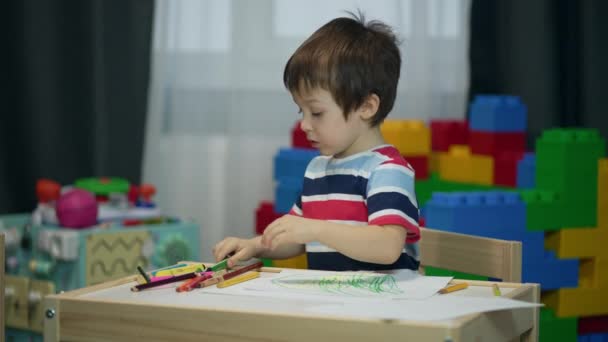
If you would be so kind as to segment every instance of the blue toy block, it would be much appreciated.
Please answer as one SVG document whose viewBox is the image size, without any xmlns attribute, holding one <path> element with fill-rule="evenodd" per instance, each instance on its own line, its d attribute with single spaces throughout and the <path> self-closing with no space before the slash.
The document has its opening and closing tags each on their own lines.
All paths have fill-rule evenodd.
<svg viewBox="0 0 608 342">
<path fill-rule="evenodd" d="M 303 178 L 298 178 L 286 177 L 279 180 L 275 189 L 275 212 L 280 214 L 284 214 L 288 213 L 291 209 L 297 198 L 297 197 L 301 195 L 303 184 Z"/>
<path fill-rule="evenodd" d="M 525 232 L 525 205 L 517 193 L 501 191 L 490 191 L 488 192 L 463 192 L 443 193 L 439 192 L 433 193 L 431 200 L 426 204 L 425 215 L 426 223 L 428 227 L 465 234 L 512 240 L 522 240 Z"/>
<path fill-rule="evenodd" d="M 526 230 L 526 211 L 525 204 L 518 193 L 503 191 L 488 191 L 490 192 L 450 193 L 435 192 L 425 207 L 425 213 L 426 225 L 431 228 L 458 233 L 501 239 L 518 241 L 522 241 L 522 249 L 523 281 L 540 283 L 542 289 L 555 289 L 565 287 L 576 287 L 578 283 L 578 275 L 579 261 L 575 259 L 557 259 L 553 253 L 544 249 L 544 232 L 530 232 Z"/>
<path fill-rule="evenodd" d="M 593 333 L 595 334 L 591 334 L 579 335 L 577 341 L 580 342 L 608 342 L 608 333 Z"/>
<path fill-rule="evenodd" d="M 525 153 L 524 157 L 518 162 L 517 167 L 517 188 L 527 189 L 531 189 L 535 187 L 536 163 L 536 157 L 534 153 Z"/>
<path fill-rule="evenodd" d="M 554 290 L 562 288 L 575 288 L 578 286 L 579 264 L 579 259 L 558 259 L 552 251 L 544 251 L 544 258 L 536 259 L 522 258 L 522 282 L 541 283 L 541 290 Z"/>
<path fill-rule="evenodd" d="M 469 120 L 470 128 L 473 130 L 491 132 L 525 132 L 527 125 L 527 108 L 517 96 L 494 95 L 476 95 L 470 107 Z"/>
<path fill-rule="evenodd" d="M 274 158 L 274 179 L 277 180 L 288 177 L 297 178 L 303 178 L 308 164 L 313 158 L 319 155 L 318 150 L 295 148 L 281 148 Z"/>
</svg>

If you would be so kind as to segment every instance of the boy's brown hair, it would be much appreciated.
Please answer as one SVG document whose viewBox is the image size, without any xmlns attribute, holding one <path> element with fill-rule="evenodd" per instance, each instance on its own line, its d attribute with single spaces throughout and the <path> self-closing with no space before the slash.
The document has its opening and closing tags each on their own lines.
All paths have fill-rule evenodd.
<svg viewBox="0 0 608 342">
<path fill-rule="evenodd" d="M 371 21 L 367 23 L 361 13 L 357 16 L 350 13 L 354 18 L 337 18 L 327 23 L 310 36 L 295 52 L 286 64 L 283 77 L 284 84 L 290 92 L 294 93 L 319 87 L 329 91 L 347 119 L 348 113 L 360 107 L 369 95 L 376 94 L 380 100 L 378 111 L 369 122 L 372 127 L 380 124 L 392 109 L 396 95 L 401 65 L 401 58 L 397 40 L 391 28 L 380 21 Z"/>
</svg>

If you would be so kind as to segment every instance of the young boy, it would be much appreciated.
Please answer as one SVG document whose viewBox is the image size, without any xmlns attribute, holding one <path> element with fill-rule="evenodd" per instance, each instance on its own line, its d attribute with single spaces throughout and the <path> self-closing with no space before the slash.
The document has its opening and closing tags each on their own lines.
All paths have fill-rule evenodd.
<svg viewBox="0 0 608 342">
<path fill-rule="evenodd" d="M 277 259 L 289 258 L 307 252 L 309 269 L 341 270 L 418 269 L 417 243 L 420 236 L 418 224 L 418 209 L 414 189 L 414 171 L 395 147 L 385 144 L 379 126 L 393 107 L 400 73 L 401 60 L 395 37 L 390 28 L 379 21 L 365 22 L 361 15 L 359 19 L 337 18 L 322 26 L 298 48 L 287 63 L 284 72 L 284 83 L 302 113 L 301 126 L 314 147 L 318 148 L 321 155 L 310 162 L 306 170 L 302 193 L 289 213 L 271 223 L 262 236 L 250 239 L 226 238 L 214 247 L 214 256 L 218 261 L 233 253 L 228 262 L 231 267 L 237 261 L 257 257 Z"/>
</svg>

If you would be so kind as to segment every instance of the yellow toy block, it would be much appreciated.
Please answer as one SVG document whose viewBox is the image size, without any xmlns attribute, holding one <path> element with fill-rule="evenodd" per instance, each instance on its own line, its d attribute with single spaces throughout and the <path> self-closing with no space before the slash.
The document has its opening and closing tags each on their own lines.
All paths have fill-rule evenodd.
<svg viewBox="0 0 608 342">
<path fill-rule="evenodd" d="M 554 291 L 547 291 L 542 295 L 541 302 L 555 311 L 556 316 L 563 317 L 604 315 L 608 314 L 608 288 L 565 288 Z"/>
<path fill-rule="evenodd" d="M 471 181 L 473 171 L 472 170 L 471 154 L 469 146 L 464 145 L 451 145 L 448 153 L 444 153 L 439 156 L 439 170 L 440 178 L 444 180 L 468 183 Z"/>
<path fill-rule="evenodd" d="M 608 258 L 600 257 L 595 258 L 583 259 L 580 261 L 579 272 L 579 288 L 599 288 L 608 290 Z"/>
<path fill-rule="evenodd" d="M 440 159 L 442 155 L 447 155 L 447 153 L 445 152 L 431 152 L 430 156 L 430 160 L 429 164 L 430 172 L 439 172 L 440 170 Z"/>
<path fill-rule="evenodd" d="M 486 185 L 492 185 L 493 181 L 493 173 L 494 163 L 492 157 L 480 155 L 472 155 L 469 146 L 463 145 L 451 145 L 448 154 L 439 154 L 439 168 L 440 178 L 444 180 L 466 183 L 470 183 Z"/>
<path fill-rule="evenodd" d="M 597 222 L 598 226 L 604 228 L 608 228 L 608 159 L 600 159 L 598 162 L 598 189 L 597 212 L 598 217 Z"/>
<path fill-rule="evenodd" d="M 472 165 L 472 171 L 473 171 L 471 183 L 486 185 L 493 185 L 494 162 L 493 158 L 489 156 L 481 155 L 471 155 Z"/>
<path fill-rule="evenodd" d="M 304 253 L 300 255 L 292 258 L 286 259 L 280 259 L 272 260 L 273 267 L 287 268 L 302 269 L 308 269 L 306 253 Z"/>
<path fill-rule="evenodd" d="M 385 120 L 381 127 L 381 131 L 386 142 L 395 146 L 402 155 L 419 156 L 426 156 L 430 154 L 431 150 L 431 137 L 430 130 L 422 120 Z"/>
<path fill-rule="evenodd" d="M 608 241 L 608 227 L 603 227 L 599 228 L 585 228 L 565 229 L 547 234 L 545 241 L 545 247 L 556 252 L 556 255 L 561 258 L 572 258 L 601 257 L 608 258 L 608 249 L 605 242 Z"/>
</svg>

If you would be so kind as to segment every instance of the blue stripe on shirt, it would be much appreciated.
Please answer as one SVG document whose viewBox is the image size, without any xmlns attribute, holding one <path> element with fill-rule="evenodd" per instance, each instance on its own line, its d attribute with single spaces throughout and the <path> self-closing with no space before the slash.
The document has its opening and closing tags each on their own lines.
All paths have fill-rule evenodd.
<svg viewBox="0 0 608 342">
<path fill-rule="evenodd" d="M 418 209 L 410 200 L 407 196 L 397 192 L 382 192 L 373 195 L 367 199 L 368 215 L 371 215 L 376 212 L 387 209 L 394 209 L 402 211 L 416 222 L 418 222 Z"/>
</svg>

